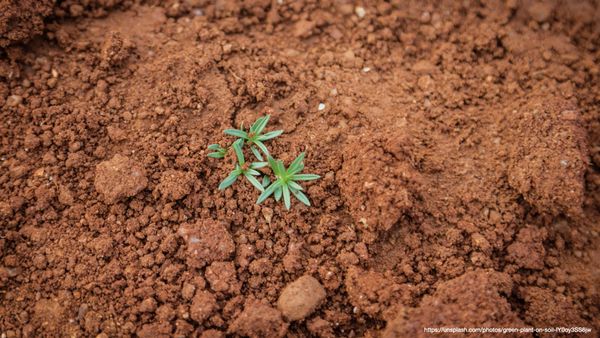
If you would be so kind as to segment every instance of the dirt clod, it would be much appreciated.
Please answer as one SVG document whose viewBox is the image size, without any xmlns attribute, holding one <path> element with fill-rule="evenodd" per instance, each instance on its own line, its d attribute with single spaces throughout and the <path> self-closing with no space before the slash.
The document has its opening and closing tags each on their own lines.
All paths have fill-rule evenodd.
<svg viewBox="0 0 600 338">
<path fill-rule="evenodd" d="M 291 321 L 295 321 L 304 319 L 316 310 L 326 297 L 326 292 L 322 285 L 313 276 L 305 275 L 287 285 L 282 291 L 277 302 L 277 307 L 286 318 Z"/>
<path fill-rule="evenodd" d="M 96 191 L 101 194 L 106 202 L 111 204 L 119 201 L 125 198 L 134 196 L 147 187 L 148 182 L 146 175 L 145 170 L 137 165 L 134 161 L 123 155 L 115 154 L 112 159 L 102 162 L 96 166 L 96 174 L 94 184 Z"/>
</svg>

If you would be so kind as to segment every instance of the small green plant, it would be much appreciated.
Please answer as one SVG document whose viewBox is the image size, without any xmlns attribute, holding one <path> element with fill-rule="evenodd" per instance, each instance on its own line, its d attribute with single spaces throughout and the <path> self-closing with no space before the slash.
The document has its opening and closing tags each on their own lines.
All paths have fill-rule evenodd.
<svg viewBox="0 0 600 338">
<path fill-rule="evenodd" d="M 223 190 L 232 185 L 240 176 L 244 176 L 251 184 L 261 191 L 265 191 L 262 185 L 254 176 L 260 176 L 261 174 L 257 169 L 264 168 L 267 164 L 267 162 L 258 162 L 246 163 L 241 147 L 241 142 L 235 142 L 232 146 L 236 155 L 238 163 L 236 165 L 235 169 L 230 173 L 228 177 L 223 180 L 219 186 L 219 190 Z"/>
<path fill-rule="evenodd" d="M 262 134 L 262 133 L 270 118 L 270 114 L 258 119 L 253 123 L 247 133 L 242 126 L 238 129 L 226 129 L 224 132 L 225 134 L 240 138 L 250 145 L 250 149 L 260 162 L 263 158 L 256 148 L 257 146 L 266 156 L 270 156 L 268 150 L 263 142 L 274 138 L 282 134 L 284 130 L 276 130 Z"/>
<path fill-rule="evenodd" d="M 306 181 L 318 179 L 321 176 L 313 174 L 299 174 L 304 168 L 303 161 L 305 154 L 301 153 L 291 164 L 287 170 L 282 161 L 273 159 L 270 155 L 268 158 L 268 162 L 277 180 L 265 189 L 259 197 L 257 201 L 257 205 L 261 203 L 265 200 L 273 193 L 276 201 L 279 201 L 283 194 L 284 206 L 289 210 L 291 206 L 291 202 L 290 193 L 294 195 L 298 200 L 308 206 L 311 205 L 309 200 L 303 192 L 303 187 L 298 184 L 297 181 Z"/>
<path fill-rule="evenodd" d="M 246 133 L 242 125 L 239 129 L 225 129 L 225 134 L 239 138 L 229 147 L 225 148 L 218 144 L 209 145 L 208 150 L 212 151 L 207 156 L 213 158 L 224 158 L 231 147 L 234 151 L 237 161 L 235 167 L 225 179 L 219 184 L 219 189 L 223 190 L 231 186 L 240 176 L 244 176 L 252 185 L 262 192 L 257 201 L 258 205 L 272 195 L 277 202 L 283 197 L 284 206 L 289 210 L 291 206 L 291 195 L 295 196 L 298 200 L 307 206 L 311 205 L 307 196 L 303 193 L 304 189 L 298 182 L 319 179 L 320 175 L 300 173 L 304 168 L 303 160 L 306 154 L 302 153 L 286 169 L 282 161 L 274 159 L 263 142 L 274 138 L 282 134 L 284 130 L 278 130 L 262 133 L 271 117 L 267 115 L 256 120 Z M 243 151 L 244 145 L 249 145 L 251 151 L 259 162 L 246 162 Z M 275 181 L 271 183 L 270 177 L 258 170 L 268 165 L 275 177 Z M 268 162 L 263 162 L 263 153 Z M 258 179 L 262 175 L 262 182 Z"/>
</svg>

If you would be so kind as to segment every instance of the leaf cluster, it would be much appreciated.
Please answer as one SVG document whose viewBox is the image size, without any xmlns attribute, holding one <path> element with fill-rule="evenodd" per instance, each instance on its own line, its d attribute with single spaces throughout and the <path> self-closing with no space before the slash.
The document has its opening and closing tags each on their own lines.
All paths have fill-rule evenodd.
<svg viewBox="0 0 600 338">
<path fill-rule="evenodd" d="M 263 132 L 271 116 L 267 115 L 256 120 L 247 131 L 241 125 L 239 129 L 226 129 L 223 133 L 239 138 L 226 149 L 217 144 L 212 144 L 207 148 L 212 151 L 207 156 L 213 158 L 223 158 L 227 155 L 229 147 L 233 149 L 237 160 L 235 167 L 225 179 L 219 185 L 219 190 L 224 190 L 236 182 L 242 176 L 261 192 L 256 204 L 261 203 L 273 194 L 276 201 L 280 201 L 282 197 L 286 209 L 290 209 L 292 195 L 305 205 L 310 206 L 310 202 L 307 196 L 303 193 L 304 189 L 298 182 L 319 179 L 320 175 L 300 173 L 304 168 L 304 162 L 305 153 L 301 153 L 290 165 L 287 169 L 282 161 L 272 158 L 264 142 L 276 138 L 282 134 L 284 130 L 277 130 L 264 133 Z M 249 147 L 258 162 L 247 162 L 243 150 L 245 146 Z M 259 170 L 268 166 L 275 178 L 272 183 L 268 175 Z M 258 180 L 262 175 L 262 182 Z M 263 162 L 265 157 L 268 162 Z"/>
</svg>

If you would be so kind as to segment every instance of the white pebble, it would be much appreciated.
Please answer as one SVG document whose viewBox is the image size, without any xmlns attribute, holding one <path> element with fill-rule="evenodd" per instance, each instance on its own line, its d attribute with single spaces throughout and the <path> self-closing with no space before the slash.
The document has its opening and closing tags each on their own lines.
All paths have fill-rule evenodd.
<svg viewBox="0 0 600 338">
<path fill-rule="evenodd" d="M 326 105 L 323 103 L 319 103 L 318 108 L 319 111 L 321 111 L 325 109 Z"/>
<path fill-rule="evenodd" d="M 356 15 L 360 18 L 362 18 L 366 15 L 366 11 L 365 11 L 364 7 L 358 6 L 356 8 L 355 6 L 355 11 Z"/>
<path fill-rule="evenodd" d="M 277 0 L 277 2 L 279 5 L 283 4 L 283 0 Z"/>
<path fill-rule="evenodd" d="M 203 10 L 199 8 L 196 8 L 192 10 L 193 15 L 197 17 L 203 16 L 204 15 Z"/>
<path fill-rule="evenodd" d="M 568 162 L 568 161 L 563 159 L 563 160 L 560 161 L 561 166 L 566 167 L 567 167 L 569 163 Z"/>
<path fill-rule="evenodd" d="M 370 71 L 372 69 L 369 67 L 364 67 L 362 70 L 362 72 L 366 73 Z"/>
</svg>

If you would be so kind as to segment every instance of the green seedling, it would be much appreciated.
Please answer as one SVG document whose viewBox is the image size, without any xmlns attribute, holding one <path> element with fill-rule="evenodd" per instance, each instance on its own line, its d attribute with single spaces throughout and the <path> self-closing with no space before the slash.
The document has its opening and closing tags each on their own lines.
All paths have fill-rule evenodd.
<svg viewBox="0 0 600 338">
<path fill-rule="evenodd" d="M 212 144 L 208 146 L 208 149 L 214 152 L 209 153 L 207 156 L 213 158 L 224 158 L 227 152 L 227 150 L 226 148 L 222 148 L 219 144 Z"/>
<path fill-rule="evenodd" d="M 265 167 L 269 163 L 265 162 L 255 162 L 249 163 L 245 161 L 244 155 L 242 149 L 243 140 L 239 140 L 234 142 L 232 146 L 236 155 L 238 163 L 236 165 L 234 170 L 220 183 L 219 188 L 220 190 L 224 190 L 233 184 L 240 176 L 244 176 L 252 185 L 261 191 L 264 191 L 264 187 L 258 180 L 255 176 L 260 176 L 261 172 L 256 170 Z"/>
<path fill-rule="evenodd" d="M 273 194 L 277 202 L 283 197 L 285 207 L 288 211 L 291 206 L 291 193 L 301 202 L 308 206 L 311 205 L 309 200 L 303 192 L 303 187 L 298 184 L 297 181 L 306 181 L 318 179 L 321 176 L 313 174 L 303 174 L 299 173 L 304 169 L 303 161 L 305 154 L 301 153 L 291 164 L 287 170 L 282 161 L 273 159 L 271 156 L 268 156 L 268 163 L 276 178 L 276 180 L 264 190 L 257 200 L 257 204 L 261 203 Z"/>
<path fill-rule="evenodd" d="M 242 126 L 238 129 L 226 129 L 224 133 L 231 136 L 237 137 L 240 139 L 244 140 L 245 143 L 250 144 L 250 149 L 259 161 L 263 161 L 263 157 L 258 150 L 259 148 L 265 156 L 269 157 L 269 152 L 263 142 L 274 138 L 282 134 L 284 130 L 278 130 L 272 131 L 262 134 L 270 118 L 270 115 L 266 115 L 256 120 L 249 129 L 247 133 Z"/>
</svg>

